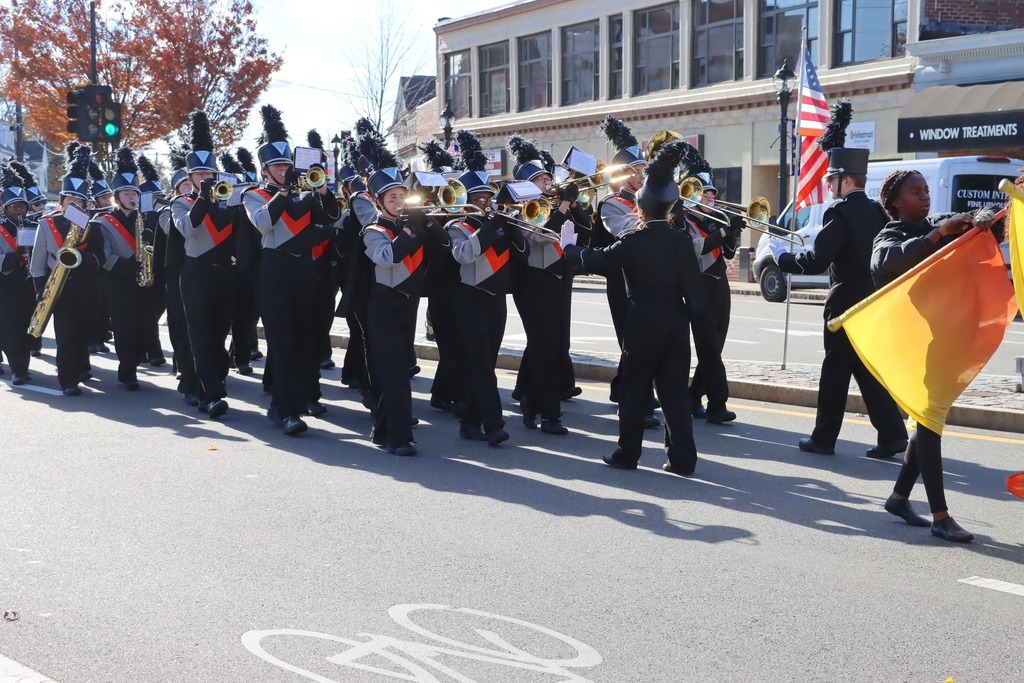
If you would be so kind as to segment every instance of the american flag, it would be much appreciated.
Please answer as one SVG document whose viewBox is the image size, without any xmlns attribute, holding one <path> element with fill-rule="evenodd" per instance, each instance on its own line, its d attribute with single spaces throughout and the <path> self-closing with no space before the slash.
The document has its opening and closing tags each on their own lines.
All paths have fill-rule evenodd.
<svg viewBox="0 0 1024 683">
<path fill-rule="evenodd" d="M 460 149 L 458 145 L 454 140 L 449 145 L 446 151 L 450 154 L 454 155 L 459 153 Z"/>
<path fill-rule="evenodd" d="M 796 209 L 826 201 L 827 188 L 824 178 L 828 164 L 828 155 L 817 146 L 817 140 L 823 133 L 829 120 L 829 110 L 809 52 L 805 33 L 799 93 L 799 109 L 798 114 L 800 145 L 801 149 L 796 201 Z"/>
</svg>

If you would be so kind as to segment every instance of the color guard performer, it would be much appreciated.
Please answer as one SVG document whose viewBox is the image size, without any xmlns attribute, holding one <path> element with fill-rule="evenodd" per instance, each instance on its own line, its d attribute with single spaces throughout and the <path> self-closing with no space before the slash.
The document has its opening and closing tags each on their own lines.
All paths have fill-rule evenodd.
<svg viewBox="0 0 1024 683">
<path fill-rule="evenodd" d="M 36 226 L 26 222 L 25 217 L 29 207 L 22 181 L 14 169 L 4 164 L 0 169 L 3 190 L 0 196 L 4 214 L 0 226 L 0 346 L 6 356 L 13 375 L 12 384 L 21 386 L 30 380 L 29 362 L 33 339 L 27 332 L 34 307 L 35 298 L 27 267 L 27 247 L 18 245 L 18 230 Z"/>
<path fill-rule="evenodd" d="M 647 177 L 636 198 L 642 225 L 604 249 L 584 249 L 575 245 L 575 234 L 563 230 L 563 241 L 566 257 L 572 265 L 581 265 L 585 272 L 606 273 L 613 268 L 624 271 L 630 297 L 621 366 L 618 450 L 602 459 L 609 466 L 620 469 L 636 469 L 641 454 L 647 393 L 653 380 L 665 418 L 665 445 L 668 461 L 662 469 L 681 475 L 693 474 L 698 456 L 693 438 L 691 412 L 686 385 L 689 373 L 689 334 L 691 317 L 699 316 L 702 297 L 699 272 L 691 240 L 671 226 L 667 218 L 670 209 L 680 196 L 673 174 L 684 154 L 684 142 L 670 142 L 662 146 L 647 168 Z"/>
<path fill-rule="evenodd" d="M 485 169 L 487 162 L 474 135 L 468 131 L 459 131 L 457 137 L 466 171 L 458 180 L 466 187 L 468 203 L 480 209 L 448 223 L 452 254 L 460 266 L 460 283 L 456 292 L 456 317 L 464 362 L 466 408 L 461 416 L 460 437 L 485 441 L 495 446 L 508 439 L 496 379 L 496 366 L 507 318 L 506 296 L 510 289 L 512 268 L 510 258 L 526 262 L 529 246 L 521 231 L 502 215 L 492 215 L 494 194 Z"/>
<path fill-rule="evenodd" d="M 186 168 L 193 190 L 190 194 L 177 197 L 171 207 L 174 228 L 184 236 L 185 257 L 180 276 L 181 293 L 189 339 L 199 383 L 199 410 L 214 418 L 222 417 L 228 410 L 225 378 L 228 372 L 228 358 L 225 346 L 233 312 L 234 274 L 232 263 L 235 209 L 227 206 L 214 194 L 219 178 L 208 119 L 203 110 L 191 112 L 189 123 L 191 150 L 186 159 Z"/>
<path fill-rule="evenodd" d="M 289 436 L 306 431 L 307 425 L 299 416 L 307 412 L 311 388 L 318 380 L 318 362 L 313 334 L 313 292 L 315 273 L 310 250 L 324 238 L 315 225 L 335 222 L 338 216 L 338 205 L 329 194 L 326 184 L 314 192 L 299 193 L 286 131 L 277 109 L 267 104 L 261 109 L 264 131 L 264 141 L 257 151 L 266 187 L 245 191 L 243 204 L 250 221 L 262 235 L 263 252 L 260 279 L 260 304 L 269 347 L 268 366 L 273 366 L 272 403 L 268 415 Z"/>
<path fill-rule="evenodd" d="M 80 384 L 91 378 L 88 331 L 92 313 L 92 307 L 101 285 L 99 274 L 105 258 L 101 231 L 93 224 L 75 247 L 82 257 L 79 265 L 68 269 L 61 292 L 53 304 L 52 310 L 56 347 L 56 366 L 59 385 L 64 396 L 77 396 L 81 394 Z M 43 296 L 51 273 L 56 267 L 58 256 L 73 225 L 63 214 L 72 205 L 85 212 L 88 199 L 88 175 L 90 152 L 88 147 L 80 146 L 77 150 L 63 179 L 57 211 L 42 218 L 35 237 L 30 268 L 38 298 Z"/>
<path fill-rule="evenodd" d="M 143 252 L 139 241 L 152 245 L 152 234 L 142 228 L 139 212 L 140 190 L 137 165 L 131 148 L 122 146 L 114 152 L 116 169 L 112 185 L 115 209 L 94 217 L 90 228 L 102 231 L 104 251 L 104 276 L 118 362 L 118 380 L 130 391 L 138 390 L 137 368 L 144 355 L 145 295 L 139 281 L 139 276 L 144 263 L 137 257 Z"/>
</svg>

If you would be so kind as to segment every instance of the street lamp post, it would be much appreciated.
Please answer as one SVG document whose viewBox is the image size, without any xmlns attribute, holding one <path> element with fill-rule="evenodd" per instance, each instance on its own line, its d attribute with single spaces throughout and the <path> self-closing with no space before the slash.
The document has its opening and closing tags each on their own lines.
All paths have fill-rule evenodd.
<svg viewBox="0 0 1024 683">
<path fill-rule="evenodd" d="M 446 106 L 439 116 L 443 125 L 442 129 L 444 136 L 445 147 L 446 149 L 450 146 L 452 139 L 452 124 L 456 117 L 455 116 L 450 107 L 450 103 L 446 101 Z"/>
<path fill-rule="evenodd" d="M 331 140 L 333 146 L 332 150 L 334 155 L 334 175 L 335 193 L 340 189 L 339 183 L 340 167 L 340 145 L 342 140 L 336 133 Z"/>
<path fill-rule="evenodd" d="M 777 85 L 777 100 L 780 106 L 780 122 L 779 126 L 780 144 L 779 193 L 779 210 L 786 206 L 789 198 L 788 187 L 789 170 L 788 165 L 788 146 L 789 136 L 787 110 L 792 93 L 788 83 L 796 76 L 788 65 L 788 60 L 784 60 L 782 67 L 773 75 Z"/>
</svg>

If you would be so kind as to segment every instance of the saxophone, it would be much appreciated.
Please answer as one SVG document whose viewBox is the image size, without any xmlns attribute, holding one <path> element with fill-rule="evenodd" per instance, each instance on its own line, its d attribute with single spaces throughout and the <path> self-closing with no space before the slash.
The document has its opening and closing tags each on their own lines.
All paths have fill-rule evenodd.
<svg viewBox="0 0 1024 683">
<path fill-rule="evenodd" d="M 135 258 L 140 263 L 140 267 L 137 277 L 137 282 L 138 286 L 145 288 L 152 286 L 154 282 L 153 256 L 154 248 L 152 244 L 143 241 L 143 223 L 142 212 L 137 210 L 137 215 L 135 228 L 136 234 L 136 253 Z"/>
<path fill-rule="evenodd" d="M 46 327 L 54 306 L 64 286 L 68 275 L 71 270 L 80 266 L 82 262 L 82 254 L 77 248 L 79 244 L 84 242 L 89 230 L 88 225 L 84 230 L 72 223 L 62 248 L 57 251 L 56 262 L 47 279 L 42 293 L 33 312 L 27 334 L 37 338 L 41 337 Z"/>
</svg>

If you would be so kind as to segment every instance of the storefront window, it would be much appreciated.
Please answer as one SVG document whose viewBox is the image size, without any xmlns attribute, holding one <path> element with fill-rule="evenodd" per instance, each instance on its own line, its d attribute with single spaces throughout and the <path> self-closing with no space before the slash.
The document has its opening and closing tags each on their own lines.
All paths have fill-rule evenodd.
<svg viewBox="0 0 1024 683">
<path fill-rule="evenodd" d="M 480 75 L 480 117 L 505 113 L 509 112 L 509 47 L 507 42 L 503 42 L 479 47 Z"/>
<path fill-rule="evenodd" d="M 692 86 L 702 86 L 714 83 L 741 79 L 743 74 L 743 0 L 693 0 L 693 37 Z"/>
<path fill-rule="evenodd" d="M 562 105 L 570 105 L 597 99 L 599 92 L 599 24 L 595 21 L 564 28 L 562 30 Z"/>
<path fill-rule="evenodd" d="M 808 42 L 812 62 L 819 66 L 818 43 L 819 2 L 799 0 L 760 0 L 760 15 L 758 41 L 759 56 L 758 65 L 758 76 L 762 78 L 771 78 L 784 61 L 788 61 L 789 67 L 795 70 L 801 56 L 802 27 L 807 26 Z"/>
<path fill-rule="evenodd" d="M 634 32 L 634 76 L 633 89 L 635 96 L 679 87 L 679 43 L 680 37 L 678 3 L 654 8 L 636 11 L 633 16 Z"/>
<path fill-rule="evenodd" d="M 907 22 L 907 0 L 836 0 L 835 24 L 837 29 L 835 34 L 833 64 L 839 66 L 901 56 L 905 54 Z"/>
<path fill-rule="evenodd" d="M 549 106 L 551 98 L 551 34 L 547 32 L 518 39 L 519 79 L 519 98 L 518 103 L 519 111 L 526 111 Z"/>
</svg>

